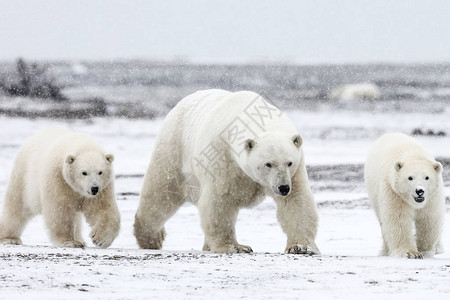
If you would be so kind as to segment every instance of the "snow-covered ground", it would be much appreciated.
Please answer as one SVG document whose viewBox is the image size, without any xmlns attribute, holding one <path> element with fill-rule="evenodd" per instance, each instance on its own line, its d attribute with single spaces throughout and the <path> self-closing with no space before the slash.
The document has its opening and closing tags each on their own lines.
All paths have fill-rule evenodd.
<svg viewBox="0 0 450 300">
<path fill-rule="evenodd" d="M 450 217 L 447 211 L 443 242 L 447 252 L 430 259 L 418 260 L 397 259 L 377 256 L 381 243 L 380 229 L 373 212 L 369 209 L 362 178 L 355 178 L 347 182 L 338 178 L 348 176 L 345 168 L 334 169 L 333 182 L 327 176 L 310 181 L 319 207 L 320 225 L 317 240 L 322 256 L 307 257 L 283 254 L 286 239 L 276 220 L 274 202 L 269 198 L 255 208 L 241 211 L 237 225 L 237 234 L 239 242 L 253 246 L 254 254 L 220 255 L 201 251 L 203 236 L 196 207 L 186 203 L 166 225 L 167 237 L 162 251 L 138 250 L 132 231 L 134 216 L 138 203 L 142 177 L 147 167 L 161 120 L 97 119 L 80 121 L 34 120 L 0 117 L 0 202 L 2 202 L 15 155 L 21 144 L 36 131 L 52 126 L 63 126 L 90 134 L 99 140 L 104 147 L 115 154 L 116 190 L 118 203 L 122 218 L 122 227 L 120 235 L 109 249 L 96 249 L 89 240 L 87 224 L 83 230 L 88 246 L 85 250 L 53 248 L 45 231 L 42 217 L 37 217 L 30 222 L 23 235 L 24 246 L 0 246 L 0 298 L 29 299 L 89 299 L 202 298 L 297 299 L 308 296 L 317 299 L 343 298 L 352 299 L 421 299 L 425 297 L 447 300 L 450 296 Z M 399 131 L 410 133 L 417 128 L 450 133 L 449 111 L 432 114 L 408 113 L 334 112 L 309 112 L 291 111 L 289 115 L 303 136 L 307 166 L 316 167 L 346 165 L 361 165 L 372 142 L 384 132 Z M 450 157 L 450 137 L 418 137 L 435 156 L 446 159 Z M 450 195 L 449 177 L 446 181 L 446 196 Z M 357 205 L 339 205 L 353 200 L 357 201 Z"/>
</svg>

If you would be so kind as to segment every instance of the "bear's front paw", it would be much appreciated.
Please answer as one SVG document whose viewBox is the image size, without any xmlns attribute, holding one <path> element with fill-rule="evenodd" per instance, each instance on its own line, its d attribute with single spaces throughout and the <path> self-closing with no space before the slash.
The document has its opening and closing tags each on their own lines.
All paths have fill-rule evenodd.
<svg viewBox="0 0 450 300">
<path fill-rule="evenodd" d="M 235 248 L 237 253 L 253 253 L 253 251 L 251 247 L 249 246 L 237 244 L 233 247 Z"/>
<path fill-rule="evenodd" d="M 70 248 L 85 248 L 85 243 L 81 241 L 77 241 L 73 240 L 75 241 L 66 241 L 61 244 L 61 247 Z"/>
<path fill-rule="evenodd" d="M 218 253 L 234 254 L 235 253 L 253 253 L 253 251 L 251 247 L 249 246 L 237 244 L 232 244 L 230 245 L 226 245 L 218 247 L 211 247 L 211 252 Z"/>
<path fill-rule="evenodd" d="M 313 255 L 320 254 L 320 252 L 316 249 L 313 247 L 309 245 L 305 245 L 297 244 L 290 247 L 286 250 L 286 253 L 290 254 L 294 254 Z"/>
<path fill-rule="evenodd" d="M 423 259 L 423 255 L 419 251 L 413 250 L 395 250 L 390 253 L 390 256 L 402 258 L 417 259 Z"/>
<path fill-rule="evenodd" d="M 1 239 L 0 240 L 0 244 L 9 245 L 22 245 L 22 242 L 20 238 L 3 238 Z"/>
<path fill-rule="evenodd" d="M 93 243 L 97 246 L 101 248 L 106 248 L 110 246 L 114 240 L 116 236 L 116 235 L 111 233 L 106 230 L 104 230 L 93 228 L 95 229 L 92 229 L 89 235 Z"/>
</svg>

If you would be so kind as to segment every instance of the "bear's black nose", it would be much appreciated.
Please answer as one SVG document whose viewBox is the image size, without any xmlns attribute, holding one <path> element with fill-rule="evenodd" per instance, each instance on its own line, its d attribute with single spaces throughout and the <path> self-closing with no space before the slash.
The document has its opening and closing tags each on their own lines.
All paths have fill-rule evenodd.
<svg viewBox="0 0 450 300">
<path fill-rule="evenodd" d="M 420 197 L 424 194 L 424 190 L 421 188 L 417 188 L 419 189 L 415 189 L 417 190 L 415 191 L 418 196 Z"/>
<path fill-rule="evenodd" d="M 290 191 L 290 186 L 288 185 L 282 185 L 278 187 L 278 191 L 279 191 L 281 195 L 286 196 Z"/>
<path fill-rule="evenodd" d="M 98 193 L 99 189 L 98 187 L 91 187 L 91 191 L 92 195 L 96 195 Z"/>
</svg>

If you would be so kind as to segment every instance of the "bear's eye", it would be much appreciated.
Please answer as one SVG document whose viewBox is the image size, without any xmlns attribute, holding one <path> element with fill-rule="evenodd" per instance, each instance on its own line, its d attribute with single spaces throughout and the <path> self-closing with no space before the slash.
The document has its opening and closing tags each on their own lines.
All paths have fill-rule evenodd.
<svg viewBox="0 0 450 300">
<path fill-rule="evenodd" d="M 429 180 L 429 177 L 427 176 L 426 175 L 425 180 Z"/>
<path fill-rule="evenodd" d="M 98 174 L 98 175 L 102 175 L 103 173 L 101 170 Z"/>
<path fill-rule="evenodd" d="M 288 167 L 291 167 L 292 166 L 292 162 L 289 162 L 288 165 Z"/>
<path fill-rule="evenodd" d="M 270 163 L 266 163 L 265 166 L 269 168 L 273 167 L 272 166 Z"/>
<path fill-rule="evenodd" d="M 84 176 L 87 176 L 87 172 L 82 172 L 83 177 Z"/>
<path fill-rule="evenodd" d="M 410 176 L 409 178 L 408 176 L 408 180 L 412 181 L 413 179 L 414 178 Z"/>
</svg>

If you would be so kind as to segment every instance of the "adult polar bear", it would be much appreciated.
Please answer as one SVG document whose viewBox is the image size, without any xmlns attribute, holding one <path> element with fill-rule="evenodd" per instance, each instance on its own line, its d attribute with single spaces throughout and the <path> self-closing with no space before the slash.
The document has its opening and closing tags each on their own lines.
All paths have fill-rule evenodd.
<svg viewBox="0 0 450 300">
<path fill-rule="evenodd" d="M 318 219 L 314 200 L 308 182 L 302 148 L 302 139 L 289 119 L 276 108 L 268 103 L 256 93 L 245 91 L 233 93 L 221 90 L 208 90 L 197 92 L 186 97 L 168 114 L 157 138 L 151 161 L 144 179 L 140 204 L 135 218 L 134 233 L 141 248 L 160 249 L 165 236 L 164 224 L 187 199 L 197 204 L 205 236 L 204 249 L 219 253 L 253 252 L 251 247 L 239 244 L 236 239 L 235 226 L 239 209 L 256 205 L 267 195 L 273 196 L 277 204 L 277 216 L 283 230 L 287 235 L 286 253 L 311 254 L 319 254 L 315 241 Z M 198 188 L 199 194 L 193 193 Z"/>
<path fill-rule="evenodd" d="M 16 159 L 6 194 L 0 225 L 0 243 L 9 244 L 21 244 L 21 234 L 29 219 L 38 214 L 43 213 L 52 240 L 56 246 L 71 247 L 84 247 L 85 244 L 81 236 L 81 212 L 85 215 L 87 221 L 92 227 L 90 236 L 94 244 L 105 249 L 111 244 L 119 232 L 120 222 L 120 215 L 115 201 L 114 188 L 114 174 L 112 168 L 113 155 L 105 153 L 102 148 L 89 137 L 60 128 L 53 128 L 42 131 L 30 138 L 21 148 Z"/>
<path fill-rule="evenodd" d="M 390 133 L 379 138 L 370 151 L 365 166 L 365 180 L 369 198 L 378 218 L 381 227 L 383 240 L 381 255 L 388 255 L 397 257 L 420 258 L 442 252 L 440 241 L 443 227 L 443 222 L 445 211 L 444 188 L 442 174 L 442 165 L 438 162 L 420 145 L 412 137 L 399 133 Z"/>
</svg>

